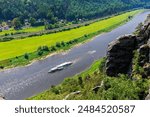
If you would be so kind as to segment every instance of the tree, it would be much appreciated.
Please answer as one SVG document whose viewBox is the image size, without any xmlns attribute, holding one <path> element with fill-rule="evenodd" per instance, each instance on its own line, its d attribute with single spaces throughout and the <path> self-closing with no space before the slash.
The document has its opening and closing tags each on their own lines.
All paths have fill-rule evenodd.
<svg viewBox="0 0 150 117">
<path fill-rule="evenodd" d="M 43 46 L 42 49 L 44 51 L 49 51 L 49 50 L 48 46 Z"/>
<path fill-rule="evenodd" d="M 19 30 L 17 29 L 21 29 L 21 25 L 22 27 L 21 22 L 19 18 L 14 18 L 12 22 L 12 23 L 14 27 L 14 29 Z"/>
<path fill-rule="evenodd" d="M 63 40 L 61 43 L 62 46 L 65 46 L 65 42 Z"/>
<path fill-rule="evenodd" d="M 44 51 L 39 50 L 38 53 L 39 56 L 42 56 L 43 52 Z"/>
<path fill-rule="evenodd" d="M 25 59 L 29 59 L 29 57 L 28 53 L 25 53 L 24 56 Z"/>
<path fill-rule="evenodd" d="M 55 16 L 53 14 L 50 10 L 47 14 L 47 18 L 50 20 Z"/>
<path fill-rule="evenodd" d="M 150 4 L 149 0 L 0 0 L 0 20 L 4 20 L 3 21 L 7 20 L 11 20 L 16 17 L 20 17 L 22 19 L 27 19 L 30 17 L 34 17 L 36 20 L 41 19 L 45 19 L 54 22 L 58 19 L 64 19 L 73 21 L 81 19 L 89 19 L 99 17 L 101 17 L 123 11 L 128 10 L 135 8 L 144 7 L 149 8 Z"/>
<path fill-rule="evenodd" d="M 56 47 L 60 48 L 61 47 L 61 43 L 59 42 L 57 42 L 56 45 Z"/>
<path fill-rule="evenodd" d="M 32 17 L 30 17 L 29 22 L 30 24 L 31 22 L 31 26 L 34 26 L 36 22 L 36 19 Z"/>
</svg>

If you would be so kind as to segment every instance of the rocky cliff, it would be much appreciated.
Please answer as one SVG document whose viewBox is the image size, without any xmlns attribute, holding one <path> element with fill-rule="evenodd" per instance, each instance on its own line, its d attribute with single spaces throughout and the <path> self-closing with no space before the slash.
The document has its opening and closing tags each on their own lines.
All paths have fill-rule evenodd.
<svg viewBox="0 0 150 117">
<path fill-rule="evenodd" d="M 135 34 L 129 35 L 125 35 L 120 37 L 116 40 L 110 43 L 108 47 L 107 57 L 106 68 L 106 74 L 109 76 L 116 76 L 121 73 L 122 74 L 128 74 L 132 76 L 132 78 L 150 78 L 150 15 L 145 22 L 144 24 L 139 24 L 139 25 Z"/>
</svg>

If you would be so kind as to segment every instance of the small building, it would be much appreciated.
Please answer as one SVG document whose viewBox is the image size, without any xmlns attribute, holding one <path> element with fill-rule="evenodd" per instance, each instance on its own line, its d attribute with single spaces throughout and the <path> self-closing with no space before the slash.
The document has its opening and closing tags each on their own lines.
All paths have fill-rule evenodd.
<svg viewBox="0 0 150 117">
<path fill-rule="evenodd" d="M 1 26 L 0 28 L 0 32 L 4 31 L 3 30 Z"/>
<path fill-rule="evenodd" d="M 3 30 L 9 30 L 9 26 L 7 25 L 3 27 Z"/>
<path fill-rule="evenodd" d="M 9 20 L 6 22 L 10 29 L 12 27 L 12 23 L 11 20 Z"/>
<path fill-rule="evenodd" d="M 32 25 L 30 24 L 28 19 L 25 19 L 24 22 L 24 28 L 28 28 Z"/>
</svg>

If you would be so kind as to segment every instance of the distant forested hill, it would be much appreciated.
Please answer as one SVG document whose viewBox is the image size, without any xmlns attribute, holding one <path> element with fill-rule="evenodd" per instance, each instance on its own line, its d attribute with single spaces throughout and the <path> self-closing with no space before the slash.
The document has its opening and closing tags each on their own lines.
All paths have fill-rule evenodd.
<svg viewBox="0 0 150 117">
<path fill-rule="evenodd" d="M 150 1 L 148 0 L 0 0 L 0 20 L 10 20 L 16 17 L 20 17 L 22 19 L 27 19 L 31 17 L 35 18 L 36 19 L 49 19 L 54 17 L 60 19 L 75 20 L 73 19 L 80 18 L 84 18 L 88 19 L 96 17 L 99 17 L 115 13 L 117 12 L 126 10 L 139 7 L 149 7 L 150 3 Z"/>
</svg>

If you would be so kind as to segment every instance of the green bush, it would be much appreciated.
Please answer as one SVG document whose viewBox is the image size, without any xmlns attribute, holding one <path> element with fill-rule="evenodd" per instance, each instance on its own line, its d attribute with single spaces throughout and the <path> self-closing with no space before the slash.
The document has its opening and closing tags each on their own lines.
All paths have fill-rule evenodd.
<svg viewBox="0 0 150 117">
<path fill-rule="evenodd" d="M 129 77 L 125 75 L 121 75 L 121 76 L 117 78 L 107 77 L 104 79 L 104 85 L 100 92 L 99 93 L 101 97 L 101 99 L 108 100 L 139 100 L 144 99 L 147 94 L 148 88 L 149 88 L 147 84 L 147 81 L 144 81 L 140 80 L 134 81 Z"/>
<path fill-rule="evenodd" d="M 48 46 L 42 46 L 38 47 L 37 51 L 49 51 L 49 50 Z"/>
<path fill-rule="evenodd" d="M 60 48 L 61 47 L 61 43 L 59 42 L 57 42 L 56 45 L 57 48 Z"/>
<path fill-rule="evenodd" d="M 61 43 L 62 46 L 65 46 L 65 42 L 63 40 Z"/>
<path fill-rule="evenodd" d="M 27 53 L 25 53 L 24 56 L 25 59 L 29 59 L 29 54 Z"/>
<path fill-rule="evenodd" d="M 83 86 L 83 78 L 82 77 L 78 77 L 78 81 L 80 86 Z"/>
<path fill-rule="evenodd" d="M 58 94 L 60 93 L 59 89 L 57 87 L 53 86 L 52 85 L 51 90 L 52 92 L 57 95 Z"/>
<path fill-rule="evenodd" d="M 57 50 L 55 46 L 51 46 L 50 49 L 50 51 L 56 51 Z"/>
<path fill-rule="evenodd" d="M 49 51 L 49 50 L 48 46 L 43 46 L 42 49 L 44 51 Z"/>
<path fill-rule="evenodd" d="M 43 51 L 38 51 L 38 55 L 41 56 L 43 55 Z"/>
<path fill-rule="evenodd" d="M 5 32 L 5 36 L 8 36 L 10 34 L 6 33 Z"/>
<path fill-rule="evenodd" d="M 0 69 L 4 69 L 4 66 L 0 66 Z"/>
</svg>

